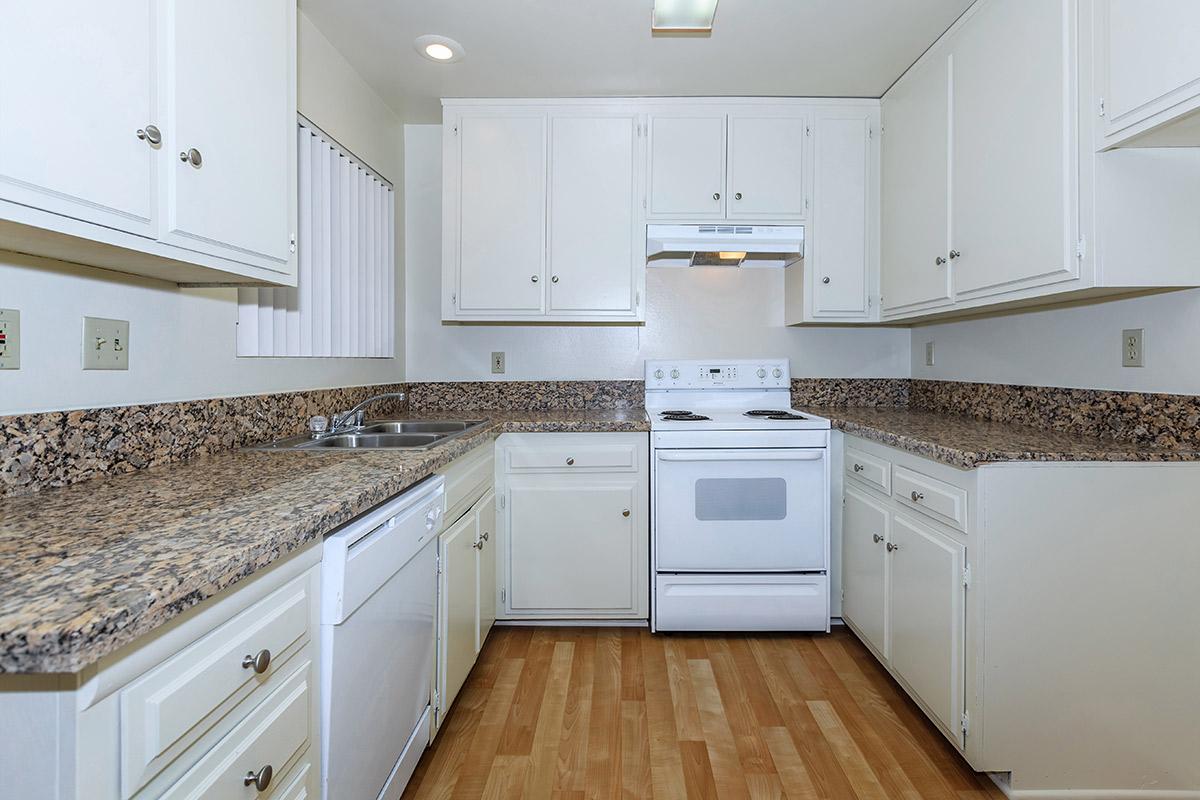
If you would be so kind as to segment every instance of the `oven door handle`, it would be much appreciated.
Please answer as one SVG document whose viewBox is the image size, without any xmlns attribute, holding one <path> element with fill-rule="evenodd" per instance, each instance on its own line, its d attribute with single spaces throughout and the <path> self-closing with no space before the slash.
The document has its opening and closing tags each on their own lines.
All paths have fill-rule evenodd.
<svg viewBox="0 0 1200 800">
<path fill-rule="evenodd" d="M 657 460 L 675 462 L 754 461 L 815 461 L 824 459 L 826 450 L 822 449 L 782 452 L 766 450 L 761 451 L 711 452 L 700 451 L 696 452 L 657 452 Z"/>
</svg>

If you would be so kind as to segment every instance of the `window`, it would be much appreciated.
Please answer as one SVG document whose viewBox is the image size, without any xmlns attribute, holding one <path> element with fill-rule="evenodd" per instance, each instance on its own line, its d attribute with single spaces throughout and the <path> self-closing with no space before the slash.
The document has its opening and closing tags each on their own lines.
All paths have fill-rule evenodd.
<svg viewBox="0 0 1200 800">
<path fill-rule="evenodd" d="M 302 118 L 298 132 L 298 286 L 294 288 L 239 288 L 238 296 L 237 356 L 390 358 L 394 356 L 395 315 L 394 195 L 392 186 Z"/>
</svg>

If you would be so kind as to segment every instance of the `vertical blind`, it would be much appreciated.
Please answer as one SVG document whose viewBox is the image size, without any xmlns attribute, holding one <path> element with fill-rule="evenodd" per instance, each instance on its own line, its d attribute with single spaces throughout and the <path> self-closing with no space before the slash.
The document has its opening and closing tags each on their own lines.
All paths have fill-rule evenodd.
<svg viewBox="0 0 1200 800">
<path fill-rule="evenodd" d="M 298 286 L 294 288 L 240 288 L 238 298 L 237 356 L 302 357 L 394 357 L 395 321 L 394 195 L 391 187 L 327 137 L 302 121 L 298 131 Z"/>
</svg>

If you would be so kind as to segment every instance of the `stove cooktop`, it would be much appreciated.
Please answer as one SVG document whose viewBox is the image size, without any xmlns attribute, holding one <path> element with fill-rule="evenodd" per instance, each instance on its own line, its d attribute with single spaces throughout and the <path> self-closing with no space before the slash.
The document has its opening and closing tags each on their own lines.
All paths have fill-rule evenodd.
<svg viewBox="0 0 1200 800">
<path fill-rule="evenodd" d="M 651 416 L 651 428 L 658 430 L 767 430 L 828 429 L 831 423 L 827 420 L 786 408 L 774 409 L 712 409 L 700 407 L 690 410 L 672 409 L 668 411 L 654 411 Z"/>
</svg>

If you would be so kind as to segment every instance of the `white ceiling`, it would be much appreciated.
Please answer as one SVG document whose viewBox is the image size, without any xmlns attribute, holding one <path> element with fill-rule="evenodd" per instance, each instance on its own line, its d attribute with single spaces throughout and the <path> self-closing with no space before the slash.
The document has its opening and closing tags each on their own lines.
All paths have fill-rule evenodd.
<svg viewBox="0 0 1200 800">
<path fill-rule="evenodd" d="M 971 0 L 719 0 L 712 37 L 653 37 L 650 32 L 651 0 L 300 0 L 300 8 L 406 122 L 439 122 L 441 97 L 525 97 L 643 95 L 854 96 L 878 97 L 970 4 Z M 452 37 L 465 47 L 466 59 L 454 64 L 435 64 L 417 55 L 412 41 L 422 33 Z"/>
</svg>

